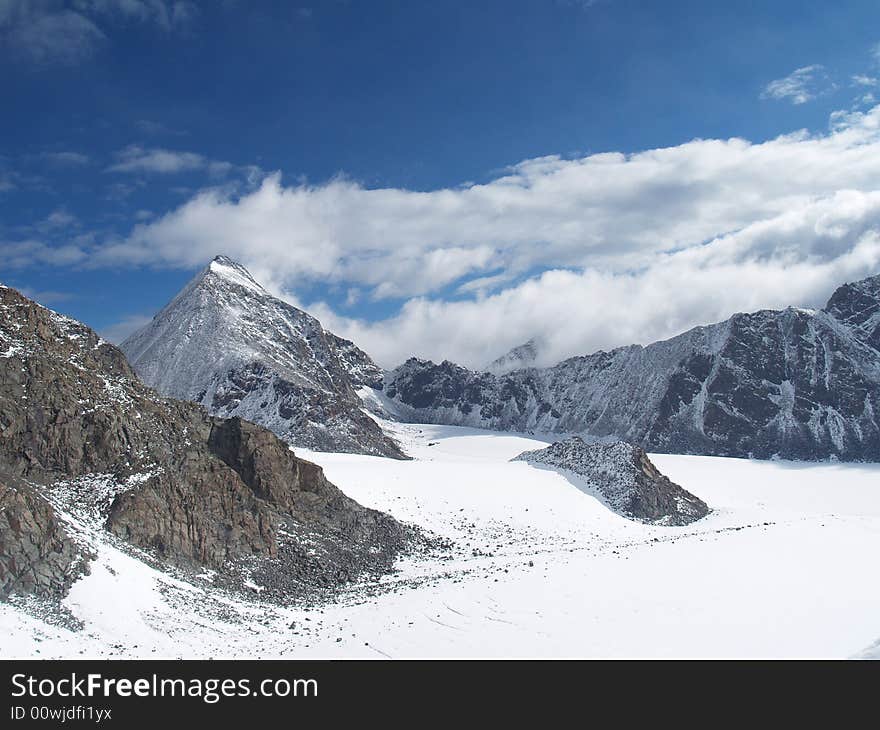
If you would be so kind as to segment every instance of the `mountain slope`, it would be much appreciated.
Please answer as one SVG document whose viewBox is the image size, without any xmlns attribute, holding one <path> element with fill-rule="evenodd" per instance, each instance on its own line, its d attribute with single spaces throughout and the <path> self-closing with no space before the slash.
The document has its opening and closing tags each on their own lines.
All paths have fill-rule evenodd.
<svg viewBox="0 0 880 730">
<path fill-rule="evenodd" d="M 140 378 L 163 395 L 198 402 L 220 417 L 239 416 L 269 428 L 288 443 L 317 450 L 349 452 L 404 458 L 400 449 L 363 410 L 354 387 L 380 384 L 383 372 L 354 344 L 325 331 L 317 319 L 270 295 L 238 264 L 225 257 L 217 257 L 144 327 L 120 345 Z"/>
<path fill-rule="evenodd" d="M 794 309 L 738 314 L 721 323 L 696 328 L 671 339 L 643 347 L 635 345 L 566 360 L 551 368 L 525 368 L 502 375 L 470 371 L 448 362 L 438 364 L 412 358 L 389 375 L 385 393 L 397 403 L 406 419 L 507 430 L 581 434 L 588 437 L 628 440 L 650 451 L 764 458 L 880 461 L 880 276 L 838 288 L 824 309 L 817 311 Z"/>
<path fill-rule="evenodd" d="M 287 445 L 267 430 L 239 419 L 216 419 L 193 403 L 163 399 L 137 379 L 122 354 L 82 324 L 41 307 L 10 288 L 0 287 L 0 464 L 1 502 L 23 516 L 0 528 L 3 552 L 14 556 L 0 571 L 0 592 L 24 586 L 34 593 L 63 586 L 79 553 L 75 539 L 56 526 L 56 518 L 74 526 L 88 523 L 142 550 L 160 562 L 188 568 L 200 566 L 217 570 L 232 587 L 242 587 L 244 575 L 260 580 L 269 594 L 281 597 L 350 580 L 363 572 L 385 573 L 409 539 L 409 530 L 386 515 L 361 507 L 326 480 L 320 467 L 296 457 Z"/>
</svg>

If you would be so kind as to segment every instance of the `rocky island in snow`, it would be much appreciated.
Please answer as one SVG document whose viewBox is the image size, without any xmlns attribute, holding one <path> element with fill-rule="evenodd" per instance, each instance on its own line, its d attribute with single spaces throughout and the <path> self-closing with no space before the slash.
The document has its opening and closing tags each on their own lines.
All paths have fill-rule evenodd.
<svg viewBox="0 0 880 730">
<path fill-rule="evenodd" d="M 663 476 L 640 447 L 620 441 L 609 443 L 588 443 L 577 436 L 555 443 L 543 449 L 527 451 L 515 457 L 512 461 L 524 461 L 533 465 L 557 470 L 570 478 L 582 489 L 593 493 L 615 512 L 632 519 L 658 525 L 686 525 L 709 514 L 709 507 L 700 499 Z"/>
</svg>

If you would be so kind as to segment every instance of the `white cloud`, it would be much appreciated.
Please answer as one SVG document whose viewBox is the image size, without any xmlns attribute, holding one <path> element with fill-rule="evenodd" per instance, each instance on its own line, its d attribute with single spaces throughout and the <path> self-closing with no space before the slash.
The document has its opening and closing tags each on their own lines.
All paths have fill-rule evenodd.
<svg viewBox="0 0 880 730">
<path fill-rule="evenodd" d="M 651 264 L 629 271 L 587 269 L 582 271 L 552 270 L 486 298 L 462 301 L 447 301 L 418 298 L 408 301 L 396 317 L 374 323 L 342 317 L 325 304 L 314 304 L 309 308 L 327 327 L 358 343 L 388 368 L 413 355 L 439 360 L 447 358 L 478 368 L 512 347 L 538 335 L 546 343 L 539 364 L 550 364 L 573 355 L 669 337 L 695 326 L 725 319 L 734 312 L 799 305 L 820 307 L 838 284 L 880 272 L 880 192 L 843 191 L 815 201 L 803 203 L 771 219 L 758 222 L 706 244 L 656 256 Z"/>
<path fill-rule="evenodd" d="M 458 286 L 456 290 L 458 294 L 475 294 L 478 296 L 483 296 L 490 292 L 494 291 L 510 281 L 511 275 L 507 273 L 502 273 L 493 275 L 480 277 L 465 282 Z"/>
<path fill-rule="evenodd" d="M 838 283 L 880 272 L 880 106 L 866 112 L 837 112 L 827 133 L 798 132 L 755 144 L 742 139 L 694 140 L 677 146 L 630 154 L 606 153 L 570 160 L 553 156 L 523 161 L 487 184 L 423 192 L 392 188 L 369 189 L 342 177 L 321 185 L 284 185 L 276 173 L 246 195 L 217 189 L 202 191 L 170 213 L 135 226 L 127 238 L 87 248 L 89 266 L 145 265 L 194 269 L 219 252 L 238 258 L 272 289 L 293 299 L 304 284 L 357 293 L 348 303 L 386 297 L 406 297 L 397 315 L 378 323 L 343 317 L 322 301 L 306 303 L 332 329 L 358 342 L 384 365 L 392 366 L 411 354 L 454 359 L 475 367 L 536 335 L 544 335 L 550 359 L 664 337 L 737 311 L 791 304 L 820 305 Z"/>
<path fill-rule="evenodd" d="M 134 173 L 172 174 L 203 169 L 212 175 L 223 176 L 235 168 L 231 163 L 211 160 L 197 153 L 182 151 L 176 151 L 160 148 L 145 148 L 138 145 L 130 145 L 116 154 L 117 161 L 106 170 L 110 172 Z"/>
<path fill-rule="evenodd" d="M 66 266 L 78 264 L 84 262 L 88 255 L 82 246 L 75 244 L 66 244 L 54 246 L 49 245 L 42 241 L 33 239 L 28 239 L 17 241 L 8 241 L 0 240 L 0 258 L 3 262 L 4 268 L 12 269 L 32 267 L 36 265 Z"/>
<path fill-rule="evenodd" d="M 815 98 L 825 90 L 819 88 L 820 83 L 826 82 L 827 78 L 824 73 L 824 67 L 818 64 L 799 68 L 787 76 L 773 81 L 767 84 L 762 93 L 762 98 L 771 98 L 781 100 L 786 99 L 797 105 L 803 104 Z"/>
<path fill-rule="evenodd" d="M 872 87 L 877 86 L 880 81 L 875 77 L 864 74 L 856 74 L 851 77 L 852 85 L 857 86 Z"/>
</svg>

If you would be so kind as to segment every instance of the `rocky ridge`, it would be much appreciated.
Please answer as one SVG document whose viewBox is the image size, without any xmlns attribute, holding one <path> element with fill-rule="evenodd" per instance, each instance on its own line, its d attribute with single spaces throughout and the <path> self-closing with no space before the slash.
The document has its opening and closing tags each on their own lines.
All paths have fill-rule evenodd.
<svg viewBox="0 0 880 730">
<path fill-rule="evenodd" d="M 390 570 L 397 555 L 414 542 L 414 532 L 386 515 L 360 506 L 327 481 L 319 467 L 295 456 L 287 444 L 265 429 L 242 420 L 215 418 L 195 404 L 161 397 L 138 381 L 120 350 L 102 340 L 86 326 L 41 307 L 12 289 L 0 286 L 0 470 L 11 477 L 3 482 L 5 524 L 0 520 L 5 569 L 3 586 L 40 592 L 44 582 L 60 587 L 78 549 L 55 523 L 53 505 L 64 504 L 77 518 L 96 514 L 108 532 L 160 561 L 186 569 L 208 567 L 226 575 L 230 586 L 240 585 L 243 570 L 268 591 L 263 595 L 294 596 L 309 590 L 338 586 L 365 574 L 379 575 Z M 54 566 L 46 582 L 27 578 L 41 572 L 47 559 Z"/>
<path fill-rule="evenodd" d="M 620 441 L 608 443 L 588 443 L 577 436 L 551 444 L 547 448 L 524 452 L 512 460 L 551 468 L 582 478 L 587 488 L 594 490 L 611 509 L 628 518 L 656 525 L 686 525 L 709 514 L 709 507 L 701 500 L 661 474 L 642 448 Z"/>
<path fill-rule="evenodd" d="M 578 434 L 594 439 L 622 439 L 654 452 L 810 460 L 878 461 L 880 452 L 880 275 L 840 287 L 821 311 L 792 308 L 735 315 L 726 321 L 693 329 L 673 338 L 645 346 L 633 345 L 568 359 L 550 368 L 525 367 L 502 375 L 472 371 L 447 361 L 439 364 L 412 358 L 388 375 L 384 392 L 394 402 L 396 411 L 406 420 L 526 432 Z"/>
</svg>

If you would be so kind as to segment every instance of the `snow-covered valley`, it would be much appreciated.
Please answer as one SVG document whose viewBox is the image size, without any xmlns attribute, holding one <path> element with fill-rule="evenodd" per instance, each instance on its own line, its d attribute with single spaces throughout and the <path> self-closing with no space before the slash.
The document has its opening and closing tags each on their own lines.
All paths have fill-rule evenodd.
<svg viewBox="0 0 880 730">
<path fill-rule="evenodd" d="M 872 577 L 869 560 L 880 545 L 880 465 L 749 461 L 710 457 L 651 455 L 655 463 L 669 477 L 706 501 L 714 511 L 689 527 L 654 527 L 620 517 L 558 474 L 508 459 L 544 443 L 536 438 L 445 426 L 385 423 L 416 459 L 408 462 L 378 457 L 296 451 L 323 466 L 328 477 L 354 499 L 453 540 L 456 546 L 443 560 L 402 562 L 397 573 L 375 584 L 353 586 L 336 602 L 321 606 L 281 606 L 237 600 L 210 588 L 210 573 L 193 585 L 155 570 L 117 548 L 96 528 L 90 536 L 98 555 L 89 576 L 79 579 L 63 603 L 83 626 L 78 630 L 56 624 L 22 602 L 0 604 L 0 657 L 681 657 L 844 657 L 870 655 L 880 632 L 880 585 Z"/>
</svg>

